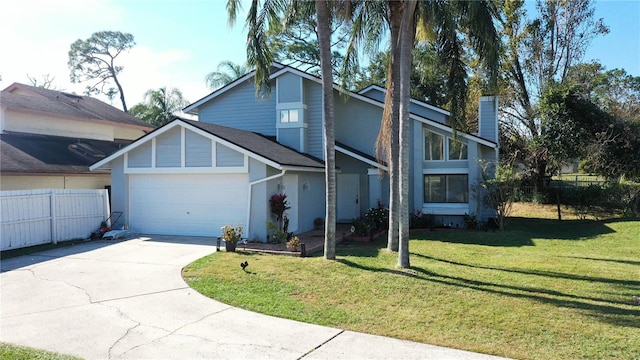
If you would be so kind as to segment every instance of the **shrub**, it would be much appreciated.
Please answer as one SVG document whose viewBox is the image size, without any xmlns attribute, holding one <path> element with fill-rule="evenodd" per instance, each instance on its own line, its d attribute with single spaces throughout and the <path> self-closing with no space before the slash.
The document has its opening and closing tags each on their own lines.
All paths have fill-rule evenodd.
<svg viewBox="0 0 640 360">
<path fill-rule="evenodd" d="M 471 230 L 475 230 L 479 229 L 479 223 L 477 219 L 476 215 L 471 215 L 465 214 L 464 217 L 465 228 Z"/>
<path fill-rule="evenodd" d="M 381 203 L 378 207 L 368 209 L 367 213 L 365 214 L 365 218 L 371 222 L 375 227 L 376 230 L 382 230 L 386 228 L 388 224 L 389 210 L 381 206 L 380 207 Z"/>
<path fill-rule="evenodd" d="M 279 227 L 278 225 L 271 221 L 267 221 L 266 224 L 269 235 L 270 242 L 279 244 L 287 241 L 288 234 Z"/>
<path fill-rule="evenodd" d="M 352 227 L 351 229 L 354 235 L 357 236 L 369 236 L 371 232 L 372 226 L 369 220 L 365 218 L 360 217 L 360 218 L 353 219 L 352 223 Z"/>
<path fill-rule="evenodd" d="M 417 210 L 410 215 L 409 223 L 410 229 L 419 229 L 432 228 L 436 227 L 435 215 L 431 214 L 424 214 L 421 210 Z"/>
</svg>

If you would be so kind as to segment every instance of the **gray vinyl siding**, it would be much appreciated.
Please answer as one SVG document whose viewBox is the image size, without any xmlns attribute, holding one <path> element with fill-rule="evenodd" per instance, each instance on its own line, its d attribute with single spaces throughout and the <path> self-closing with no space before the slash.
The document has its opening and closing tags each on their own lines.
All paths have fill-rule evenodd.
<svg viewBox="0 0 640 360">
<path fill-rule="evenodd" d="M 302 149 L 300 142 L 300 138 L 301 138 L 300 134 L 301 128 L 280 128 L 278 131 L 278 142 L 285 146 L 289 147 L 298 151 Z"/>
<path fill-rule="evenodd" d="M 410 112 L 419 116 L 438 122 L 445 124 L 447 123 L 447 116 L 441 113 L 428 108 L 422 105 L 412 102 L 410 106 Z M 385 93 L 378 89 L 370 89 L 366 92 L 361 95 L 374 99 L 380 102 L 384 103 L 385 99 Z"/>
<path fill-rule="evenodd" d="M 119 228 L 122 224 L 129 223 L 128 200 L 129 195 L 128 192 L 129 188 L 128 181 L 129 176 L 124 174 L 124 157 L 121 156 L 114 159 L 111 163 L 111 186 L 110 201 L 111 211 L 119 211 L 123 212 L 123 216 L 119 219 L 117 223 L 112 224 L 112 228 Z"/>
<path fill-rule="evenodd" d="M 472 215 L 476 215 L 480 218 L 482 218 L 481 199 L 478 198 L 479 185 L 482 180 L 481 163 L 478 161 L 479 157 L 478 151 L 481 146 L 475 142 L 469 141 L 468 145 L 469 171 L 468 175 L 469 187 L 469 213 Z"/>
<path fill-rule="evenodd" d="M 258 240 L 266 242 L 266 222 L 269 216 L 268 211 L 267 182 L 261 182 L 250 187 L 251 195 L 249 229 L 246 229 L 246 236 L 252 239 Z M 254 159 L 250 158 L 249 161 L 249 178 L 251 182 L 269 177 L 268 170 L 268 166 Z M 238 201 L 246 201 L 243 199 L 238 199 Z"/>
<path fill-rule="evenodd" d="M 244 156 L 242 153 L 238 152 L 220 144 L 216 144 L 216 163 L 217 167 L 235 167 L 244 165 Z"/>
<path fill-rule="evenodd" d="M 432 120 L 444 124 L 448 124 L 447 120 L 447 116 L 441 113 L 420 105 L 412 102 L 410 106 L 410 111 L 414 114 L 430 120 Z"/>
<path fill-rule="evenodd" d="M 479 136 L 497 143 L 498 132 L 497 111 L 497 97 L 482 97 L 479 102 Z"/>
<path fill-rule="evenodd" d="M 186 130 L 185 133 L 185 167 L 212 167 L 212 142 L 211 140 L 192 131 Z"/>
<path fill-rule="evenodd" d="M 298 209 L 298 233 L 308 231 L 313 229 L 313 220 L 316 218 L 325 218 L 325 182 L 323 173 L 298 173 L 298 200 L 299 204 Z M 305 190 L 305 183 L 308 185 Z"/>
<path fill-rule="evenodd" d="M 346 98 L 341 94 L 334 92 L 335 122 L 335 134 L 336 140 L 362 152 L 372 155 L 374 154 L 375 142 L 379 132 L 382 115 L 382 108 L 378 106 L 350 98 Z"/>
<path fill-rule="evenodd" d="M 321 85 L 305 79 L 304 82 L 304 94 L 305 98 L 304 102 L 307 106 L 307 109 L 305 110 L 307 127 L 306 140 L 306 150 L 305 152 L 315 157 L 322 159 L 324 158 L 323 139 L 323 120 L 322 116 L 323 112 L 322 103 L 322 89 Z"/>
<path fill-rule="evenodd" d="M 384 102 L 385 94 L 381 90 L 374 88 L 373 88 L 361 94 L 362 95 L 376 100 L 380 102 Z"/>
<path fill-rule="evenodd" d="M 135 168 L 150 168 L 152 165 L 152 145 L 151 140 L 145 143 L 128 152 L 128 167 Z"/>
<path fill-rule="evenodd" d="M 301 96 L 301 84 L 300 77 L 290 73 L 286 73 L 288 74 L 284 74 L 278 78 L 278 84 L 277 88 L 278 94 L 278 103 L 290 103 L 294 102 L 297 103 L 302 102 Z"/>
<path fill-rule="evenodd" d="M 174 128 L 156 137 L 156 167 L 181 167 L 181 127 L 174 127 Z"/>
<path fill-rule="evenodd" d="M 251 78 L 215 98 L 199 107 L 198 111 L 199 115 L 199 121 L 203 122 L 216 124 L 259 133 L 265 135 L 272 136 L 276 136 L 276 107 L 275 105 L 276 97 L 274 93 L 267 99 L 256 99 L 255 89 L 252 77 Z M 275 81 L 271 84 L 275 90 Z"/>
</svg>

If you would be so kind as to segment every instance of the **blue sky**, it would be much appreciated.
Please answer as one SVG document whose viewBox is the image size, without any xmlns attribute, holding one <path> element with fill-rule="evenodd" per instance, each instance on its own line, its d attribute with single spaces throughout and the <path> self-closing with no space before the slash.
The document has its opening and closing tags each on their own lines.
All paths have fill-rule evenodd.
<svg viewBox="0 0 640 360">
<path fill-rule="evenodd" d="M 70 83 L 67 65 L 69 45 L 76 40 L 88 38 L 93 32 L 105 30 L 128 32 L 134 35 L 137 45 L 129 52 L 118 57 L 124 67 L 121 78 L 129 107 L 141 101 L 146 90 L 163 86 L 179 88 L 184 94 L 186 99 L 192 102 L 210 93 L 204 81 L 205 74 L 214 70 L 221 61 L 228 60 L 242 64 L 246 58 L 244 16 L 240 16 L 235 27 L 231 29 L 227 23 L 226 0 L 20 0 L 3 2 L 0 18 L 0 47 L 2 51 L 0 58 L 1 89 L 15 82 L 29 83 L 27 75 L 41 79 L 46 73 L 55 78 L 54 86 L 65 91 L 81 93 L 84 85 Z M 608 69 L 622 68 L 634 76 L 640 76 L 640 0 L 597 0 L 596 5 L 596 17 L 602 17 L 611 30 L 610 34 L 595 40 L 586 55 L 585 59 L 599 59 Z M 117 98 L 113 105 L 120 107 Z"/>
</svg>

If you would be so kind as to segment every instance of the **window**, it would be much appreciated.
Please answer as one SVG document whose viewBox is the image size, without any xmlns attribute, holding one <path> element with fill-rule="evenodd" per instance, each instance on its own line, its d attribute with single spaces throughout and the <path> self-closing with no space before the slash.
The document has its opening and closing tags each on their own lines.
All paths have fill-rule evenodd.
<svg viewBox="0 0 640 360">
<path fill-rule="evenodd" d="M 449 146 L 448 153 L 449 155 L 448 160 L 467 160 L 467 145 L 459 141 L 456 141 L 452 139 L 448 139 L 448 148 Z"/>
<path fill-rule="evenodd" d="M 290 109 L 288 110 L 281 110 L 280 113 L 280 122 L 283 123 L 297 123 L 299 118 L 299 113 L 297 109 Z"/>
<path fill-rule="evenodd" d="M 468 174 L 456 174 L 454 175 L 424 175 L 424 203 L 468 203 Z"/>
<path fill-rule="evenodd" d="M 425 161 L 436 160 L 444 160 L 444 136 L 435 133 L 430 131 L 424 130 L 424 146 L 425 152 L 424 159 Z"/>
</svg>

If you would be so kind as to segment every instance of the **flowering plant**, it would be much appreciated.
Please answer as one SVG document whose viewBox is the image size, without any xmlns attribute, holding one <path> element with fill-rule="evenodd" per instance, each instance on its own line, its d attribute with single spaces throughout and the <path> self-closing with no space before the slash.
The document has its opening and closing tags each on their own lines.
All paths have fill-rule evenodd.
<svg viewBox="0 0 640 360">
<path fill-rule="evenodd" d="M 298 247 L 299 248 L 301 243 L 300 239 L 296 236 L 295 236 L 285 244 L 290 251 L 298 251 Z"/>
<path fill-rule="evenodd" d="M 389 210 L 383 207 L 379 203 L 379 206 L 375 208 L 369 208 L 366 214 L 365 218 L 374 223 L 376 227 L 376 230 L 380 230 L 384 229 L 388 222 Z"/>
<path fill-rule="evenodd" d="M 243 227 L 240 225 L 238 225 L 234 227 L 229 225 L 226 225 L 221 228 L 222 230 L 222 237 L 227 243 L 231 243 L 235 244 L 241 239 L 243 231 Z"/>
<path fill-rule="evenodd" d="M 271 212 L 276 216 L 276 221 L 281 222 L 284 218 L 284 212 L 290 208 L 286 199 L 287 195 L 283 193 L 279 194 L 273 194 L 269 200 Z"/>
</svg>

